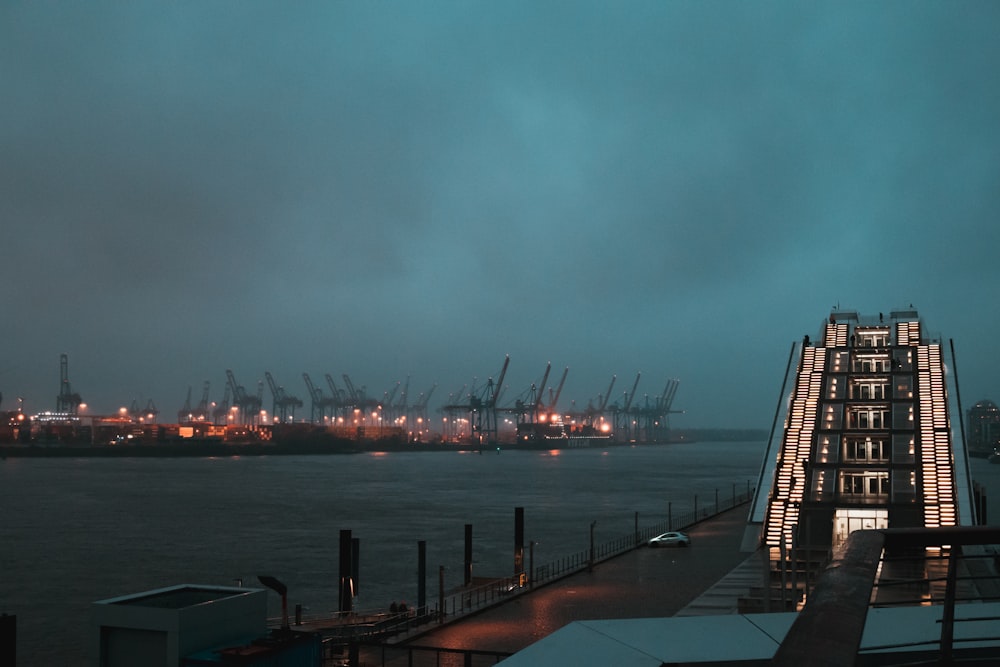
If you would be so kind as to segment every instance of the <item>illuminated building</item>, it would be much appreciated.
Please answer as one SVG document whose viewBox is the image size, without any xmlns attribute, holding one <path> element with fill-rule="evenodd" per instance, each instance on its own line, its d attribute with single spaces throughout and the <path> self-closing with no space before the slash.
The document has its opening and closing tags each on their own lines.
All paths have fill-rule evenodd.
<svg viewBox="0 0 1000 667">
<path fill-rule="evenodd" d="M 975 521 L 954 368 L 952 346 L 928 335 L 916 311 L 909 309 L 864 318 L 852 311 L 834 310 L 824 324 L 818 341 L 810 342 L 808 335 L 792 346 L 781 399 L 770 437 L 758 496 L 753 502 L 745 546 L 761 546 L 771 551 L 772 561 L 779 552 L 803 546 L 824 552 L 841 544 L 851 532 L 860 529 L 973 525 Z"/>
<path fill-rule="evenodd" d="M 983 400 L 976 403 L 967 413 L 967 425 L 968 443 L 970 456 L 986 456 L 992 454 L 1000 445 L 1000 408 L 993 402 L 989 400 Z"/>
</svg>

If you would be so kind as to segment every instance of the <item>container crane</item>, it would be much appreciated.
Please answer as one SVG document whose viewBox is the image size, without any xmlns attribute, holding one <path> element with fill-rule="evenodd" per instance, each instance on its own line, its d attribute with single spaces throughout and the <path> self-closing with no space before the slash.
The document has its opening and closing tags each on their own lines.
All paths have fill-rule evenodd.
<svg viewBox="0 0 1000 667">
<path fill-rule="evenodd" d="M 224 396 L 222 402 L 213 408 L 212 413 L 213 423 L 216 425 L 223 425 L 227 424 L 230 415 L 231 389 L 227 382 L 224 392 Z"/>
<path fill-rule="evenodd" d="M 569 367 L 566 367 L 559 383 L 553 395 L 551 388 L 550 389 L 550 401 L 547 410 L 550 414 L 554 413 L 566 379 L 569 371 Z"/>
<path fill-rule="evenodd" d="M 311 403 L 311 422 L 325 422 L 327 410 L 329 411 L 331 420 L 335 415 L 334 413 L 337 402 L 335 397 L 325 397 L 320 389 L 314 385 L 308 373 L 303 372 L 303 377 L 310 395 Z"/>
<path fill-rule="evenodd" d="M 337 387 L 332 376 L 329 373 L 325 374 L 325 378 L 332 393 L 332 404 L 335 409 L 339 408 L 341 411 L 341 417 L 346 418 L 348 415 L 348 407 L 345 395 L 343 391 Z"/>
<path fill-rule="evenodd" d="M 677 411 L 672 409 L 673 401 L 679 385 L 679 380 L 675 378 L 670 378 L 667 383 L 662 394 L 656 398 L 655 405 L 655 413 L 652 417 L 652 422 L 648 428 L 654 441 L 661 442 L 669 441 L 670 437 L 670 432 L 669 415 L 672 413 L 680 413 L 684 411 Z"/>
<path fill-rule="evenodd" d="M 187 392 L 186 399 L 182 407 L 178 412 L 178 422 L 184 422 L 192 419 L 192 408 L 191 403 L 192 387 L 189 385 Z"/>
<path fill-rule="evenodd" d="M 499 382 L 495 383 L 492 377 L 489 378 L 481 392 L 475 388 L 476 381 L 473 382 L 473 388 L 469 394 L 467 403 L 460 403 L 456 401 L 442 407 L 443 411 L 449 415 L 452 425 L 456 422 L 455 415 L 463 413 L 469 415 L 468 419 L 470 426 L 470 435 L 481 444 L 496 441 L 497 434 L 496 415 L 496 403 L 499 393 L 498 386 L 502 384 L 509 366 L 509 355 L 507 355 L 499 375 Z M 458 394 L 464 395 L 465 387 Z"/>
<path fill-rule="evenodd" d="M 405 382 L 402 387 L 398 400 L 391 407 L 393 425 L 407 427 L 406 423 L 409 419 L 408 408 L 408 399 L 410 376 L 407 376 Z M 397 423 L 402 421 L 402 424 Z M 387 405 L 387 409 L 390 407 Z"/>
<path fill-rule="evenodd" d="M 178 412 L 178 422 L 197 421 L 207 421 L 209 413 L 209 405 L 208 400 L 210 384 L 206 379 L 203 386 L 203 390 L 200 402 L 193 408 L 191 404 L 192 386 L 188 387 L 186 399 L 183 406 Z"/>
<path fill-rule="evenodd" d="M 532 397 L 529 404 L 518 401 L 515 407 L 518 418 L 516 429 L 517 438 L 521 441 L 541 440 L 566 437 L 566 432 L 560 415 L 550 413 L 557 400 L 569 369 L 565 370 L 557 392 L 550 393 L 551 401 L 549 405 L 544 404 L 545 391 L 551 370 L 551 362 L 548 362 L 541 381 L 538 385 L 532 385 L 531 391 Z"/>
<path fill-rule="evenodd" d="M 612 406 L 615 434 L 623 433 L 627 439 L 632 437 L 632 430 L 630 422 L 630 413 L 632 404 L 641 375 L 641 373 L 637 373 L 636 378 L 630 393 L 626 393 L 624 397 L 624 406 Z"/>
<path fill-rule="evenodd" d="M 257 395 L 251 395 L 247 393 L 243 385 L 238 384 L 232 371 L 227 369 L 227 379 L 232 395 L 232 403 L 243 413 L 241 418 L 245 424 L 254 424 L 258 420 L 262 402 L 262 385 L 258 382 L 258 391 Z"/>
<path fill-rule="evenodd" d="M 210 382 L 205 379 L 201 398 L 195 410 L 195 418 L 200 421 L 207 421 L 209 412 L 209 400 Z"/>
<path fill-rule="evenodd" d="M 547 365 L 540 383 L 537 385 L 535 393 L 535 401 L 533 402 L 532 413 L 533 420 L 537 420 L 538 414 L 543 407 L 542 403 L 545 389 L 551 369 L 551 361 Z"/>
<path fill-rule="evenodd" d="M 79 407 L 83 402 L 80 394 L 71 391 L 70 382 L 68 376 L 68 354 L 61 354 L 60 359 L 60 389 L 57 399 L 57 412 L 73 415 L 77 414 Z"/>
<path fill-rule="evenodd" d="M 272 416 L 280 423 L 294 422 L 295 408 L 303 406 L 303 401 L 297 397 L 289 394 L 285 391 L 284 387 L 277 384 L 269 371 L 265 371 L 265 377 L 272 395 Z"/>
<path fill-rule="evenodd" d="M 491 377 L 489 378 L 482 397 L 480 401 L 483 408 L 478 412 L 477 428 L 484 434 L 486 443 L 498 441 L 497 402 L 503 391 L 503 383 L 509 366 L 510 358 L 507 354 L 504 361 L 495 386 Z M 485 425 L 481 422 L 484 414 L 486 419 Z"/>
<path fill-rule="evenodd" d="M 413 427 L 418 434 L 426 430 L 430 430 L 430 423 L 427 411 L 427 406 L 430 398 L 437 386 L 435 383 L 430 389 L 418 396 L 417 402 L 413 407 L 412 413 Z"/>
<path fill-rule="evenodd" d="M 137 421 L 142 422 L 155 423 L 158 412 L 152 399 L 148 400 L 145 409 L 141 409 L 137 399 L 133 399 L 128 412 L 131 417 Z"/>
</svg>

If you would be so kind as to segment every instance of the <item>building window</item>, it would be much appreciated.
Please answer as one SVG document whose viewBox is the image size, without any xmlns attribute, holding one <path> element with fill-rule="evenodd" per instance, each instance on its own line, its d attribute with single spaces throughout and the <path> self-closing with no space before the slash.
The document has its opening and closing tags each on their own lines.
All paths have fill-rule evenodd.
<svg viewBox="0 0 1000 667">
<path fill-rule="evenodd" d="M 915 462 L 915 448 L 914 437 L 912 433 L 908 434 L 895 433 L 892 438 L 892 462 L 895 464 L 911 464 Z"/>
<path fill-rule="evenodd" d="M 894 390 L 893 388 L 893 398 L 900 399 L 913 399 L 913 393 L 912 384 L 913 380 L 912 376 L 896 374 L 893 377 Z"/>
<path fill-rule="evenodd" d="M 853 371 L 859 373 L 888 373 L 891 367 L 891 359 L 888 354 L 864 353 L 860 353 L 853 358 Z"/>
<path fill-rule="evenodd" d="M 892 475 L 892 502 L 897 503 L 913 503 L 916 499 L 915 471 L 911 470 L 893 470 Z"/>
<path fill-rule="evenodd" d="M 878 406 L 849 406 L 848 411 L 848 428 L 861 430 L 880 429 L 889 428 L 889 411 L 886 406 L 880 405 Z"/>
<path fill-rule="evenodd" d="M 880 328 L 876 329 L 855 329 L 855 338 L 857 346 L 862 347 L 885 347 L 889 345 L 890 332 L 888 328 Z"/>
<path fill-rule="evenodd" d="M 844 438 L 843 447 L 843 461 L 857 463 L 888 463 L 890 456 L 890 445 L 884 437 L 855 437 L 849 436 Z"/>
<path fill-rule="evenodd" d="M 854 400 L 887 400 L 887 381 L 883 378 L 855 378 L 851 380 L 850 391 L 850 398 Z"/>
<path fill-rule="evenodd" d="M 889 471 L 844 471 L 841 477 L 840 492 L 842 499 L 857 502 L 884 502 L 888 500 L 889 494 Z"/>
</svg>

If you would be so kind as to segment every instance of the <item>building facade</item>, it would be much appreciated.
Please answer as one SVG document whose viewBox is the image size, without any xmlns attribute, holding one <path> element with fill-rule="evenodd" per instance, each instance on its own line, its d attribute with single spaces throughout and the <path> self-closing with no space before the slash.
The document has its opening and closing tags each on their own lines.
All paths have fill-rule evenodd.
<svg viewBox="0 0 1000 667">
<path fill-rule="evenodd" d="M 969 452 L 970 456 L 990 456 L 1000 447 L 1000 409 L 992 400 L 983 400 L 978 402 L 970 408 L 967 414 L 967 428 Z"/>
<path fill-rule="evenodd" d="M 927 334 L 917 312 L 913 308 L 864 317 L 853 311 L 834 310 L 823 325 L 817 341 L 805 337 L 792 346 L 780 404 L 776 414 L 744 546 L 789 549 L 803 546 L 815 549 L 835 548 L 857 529 L 973 525 L 975 521 L 951 345 Z"/>
</svg>

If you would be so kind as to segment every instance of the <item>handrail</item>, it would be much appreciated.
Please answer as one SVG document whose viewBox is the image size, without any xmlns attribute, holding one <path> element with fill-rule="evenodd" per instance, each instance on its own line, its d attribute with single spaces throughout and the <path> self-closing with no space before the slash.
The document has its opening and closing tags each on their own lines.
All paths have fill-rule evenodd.
<svg viewBox="0 0 1000 667">
<path fill-rule="evenodd" d="M 820 576 L 805 605 L 794 621 L 776 653 L 772 664 L 782 666 L 807 664 L 854 665 L 859 652 L 868 609 L 872 604 L 872 591 L 878 585 L 877 574 L 886 552 L 897 553 L 902 550 L 924 550 L 935 547 L 948 550 L 948 566 L 944 599 L 939 601 L 943 606 L 941 638 L 937 640 L 942 660 L 950 660 L 952 649 L 958 564 L 965 546 L 1000 544 L 1000 528 L 988 526 L 950 527 L 936 528 L 908 528 L 856 531 L 849 536 L 844 546 Z"/>
</svg>

